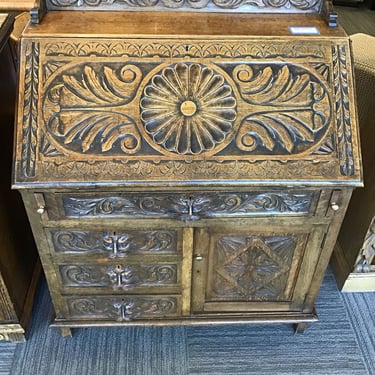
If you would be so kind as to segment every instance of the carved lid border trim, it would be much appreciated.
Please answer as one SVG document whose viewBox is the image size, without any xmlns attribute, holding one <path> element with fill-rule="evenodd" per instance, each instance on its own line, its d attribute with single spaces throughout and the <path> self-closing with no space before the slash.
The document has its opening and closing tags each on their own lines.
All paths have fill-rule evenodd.
<svg viewBox="0 0 375 375">
<path fill-rule="evenodd" d="M 83 162 L 74 162 L 59 164 L 52 162 L 37 162 L 38 170 L 44 172 L 38 174 L 37 179 L 18 176 L 13 187 L 22 189 L 29 188 L 63 188 L 92 186 L 92 178 L 98 170 L 106 170 L 103 174 L 96 177 L 95 185 L 110 189 L 141 186 L 146 185 L 150 186 L 161 187 L 170 185 L 187 187 L 199 187 L 202 183 L 206 186 L 249 186 L 253 185 L 272 186 L 279 186 L 286 183 L 291 186 L 320 186 L 324 185 L 331 186 L 363 186 L 360 176 L 345 177 L 338 175 L 340 166 L 337 160 L 314 163 L 310 161 L 295 161 L 288 163 L 267 160 L 256 163 L 242 162 L 237 161 L 223 164 L 203 161 L 198 165 L 194 163 L 166 162 L 167 163 L 140 162 L 121 164 L 108 161 L 102 161 L 91 164 Z M 81 181 L 71 179 L 72 170 L 82 177 Z M 266 173 L 272 170 L 276 172 L 271 175 Z M 309 176 L 303 172 L 309 168 Z M 118 180 L 120 175 L 123 180 Z"/>
<path fill-rule="evenodd" d="M 74 58 L 91 56 L 116 58 L 139 57 L 143 58 L 150 57 L 175 58 L 179 57 L 190 58 L 234 58 L 269 59 L 276 58 L 303 59 L 307 58 L 320 60 L 327 59 L 331 52 L 329 48 L 318 44 L 313 41 L 305 40 L 303 42 L 295 41 L 288 43 L 284 41 L 274 41 L 271 45 L 258 38 L 251 40 L 240 40 L 236 38 L 228 40 L 218 39 L 213 42 L 196 39 L 191 39 L 184 41 L 177 41 L 168 37 L 161 42 L 157 42 L 152 37 L 140 41 L 136 39 L 110 39 L 106 41 L 90 39 L 83 41 L 78 38 L 69 38 L 68 42 L 58 39 L 41 41 L 41 50 L 47 61 L 52 58 L 74 57 Z"/>
</svg>

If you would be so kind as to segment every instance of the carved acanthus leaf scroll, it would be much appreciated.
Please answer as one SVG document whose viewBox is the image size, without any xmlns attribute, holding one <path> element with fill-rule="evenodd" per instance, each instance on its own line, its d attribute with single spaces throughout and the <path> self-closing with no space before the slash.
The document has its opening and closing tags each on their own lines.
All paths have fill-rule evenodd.
<svg viewBox="0 0 375 375">
<path fill-rule="evenodd" d="M 293 66 L 283 65 L 278 67 L 264 66 L 251 66 L 243 64 L 236 67 L 233 72 L 234 79 L 243 99 L 254 106 L 254 112 L 244 118 L 236 137 L 237 145 L 241 150 L 249 152 L 275 153 L 280 154 L 301 152 L 309 148 L 323 136 L 331 120 L 331 106 L 327 88 L 309 73 Z"/>
<path fill-rule="evenodd" d="M 47 129 L 57 142 L 62 143 L 67 148 L 75 152 L 92 153 L 117 153 L 132 154 L 137 152 L 141 144 L 141 138 L 135 124 L 135 120 L 130 116 L 114 111 L 109 107 L 126 105 L 133 99 L 140 82 L 142 74 L 136 66 L 126 65 L 116 70 L 106 66 L 97 71 L 89 65 L 83 65 L 81 76 L 62 74 L 60 80 L 54 82 L 50 88 L 44 102 L 44 113 Z"/>
<path fill-rule="evenodd" d="M 53 145 L 51 143 L 47 137 L 46 136 L 46 135 L 41 132 L 40 147 L 40 151 L 44 156 L 49 157 L 57 157 L 64 156 L 64 154 L 60 151 Z"/>
<path fill-rule="evenodd" d="M 76 152 L 91 153 L 105 153 L 118 152 L 128 154 L 134 154 L 139 150 L 141 143 L 141 138 L 134 121 L 131 117 L 109 111 L 103 111 L 77 112 L 73 110 L 71 112 L 59 113 L 52 115 L 48 124 L 49 133 L 54 135 L 57 139 L 61 139 L 65 146 Z"/>
</svg>

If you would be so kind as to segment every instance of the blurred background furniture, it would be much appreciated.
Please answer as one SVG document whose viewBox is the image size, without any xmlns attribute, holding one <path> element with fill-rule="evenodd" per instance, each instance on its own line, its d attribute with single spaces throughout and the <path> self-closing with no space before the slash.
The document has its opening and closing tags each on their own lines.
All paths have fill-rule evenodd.
<svg viewBox="0 0 375 375">
<path fill-rule="evenodd" d="M 16 53 L 17 41 L 15 36 L 11 37 L 14 20 L 17 17 L 15 13 L 2 13 L 0 17 L 1 32 L 0 39 L 0 124 L 1 131 L 0 144 L 0 168 L 1 172 L 0 185 L 0 340 L 21 341 L 25 340 L 25 332 L 31 313 L 33 298 L 40 272 L 40 268 L 31 231 L 26 216 L 23 205 L 18 192 L 11 191 L 11 170 L 13 135 L 13 129 L 16 89 L 16 65 L 17 57 Z"/>
<path fill-rule="evenodd" d="M 365 187 L 354 192 L 342 226 L 332 260 L 332 265 L 340 288 L 344 291 L 375 291 L 375 149 L 374 145 L 375 123 L 375 37 L 359 33 L 350 37 L 352 44 L 355 74 L 360 132 L 362 151 L 364 179 Z"/>
</svg>

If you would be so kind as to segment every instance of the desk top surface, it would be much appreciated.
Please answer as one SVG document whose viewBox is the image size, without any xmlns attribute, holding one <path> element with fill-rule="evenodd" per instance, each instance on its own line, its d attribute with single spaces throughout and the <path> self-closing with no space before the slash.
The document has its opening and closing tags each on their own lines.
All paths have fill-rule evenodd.
<svg viewBox="0 0 375 375">
<path fill-rule="evenodd" d="M 335 38 L 346 37 L 345 33 L 341 27 L 329 28 L 321 15 L 310 15 L 240 14 L 172 12 L 87 12 L 65 11 L 51 11 L 46 14 L 40 25 L 35 25 L 27 29 L 24 35 L 28 37 L 43 36 L 70 37 L 74 36 L 85 37 L 95 37 L 150 36 L 155 35 L 176 37 L 180 38 L 184 36 L 193 37 L 203 37 L 214 38 L 222 36 L 230 36 L 241 37 L 258 36 L 264 38 L 286 37 L 323 38 Z M 290 26 L 314 28 L 318 33 L 314 34 L 294 35 L 291 31 Z"/>
</svg>

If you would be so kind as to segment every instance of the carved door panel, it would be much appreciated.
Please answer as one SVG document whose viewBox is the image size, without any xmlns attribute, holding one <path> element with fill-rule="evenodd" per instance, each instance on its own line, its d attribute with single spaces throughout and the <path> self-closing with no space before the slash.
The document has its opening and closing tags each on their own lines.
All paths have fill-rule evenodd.
<svg viewBox="0 0 375 375">
<path fill-rule="evenodd" d="M 301 309 L 309 287 L 320 251 L 325 229 L 323 225 L 311 225 L 294 227 L 286 223 L 270 226 L 269 223 L 259 224 L 252 222 L 239 222 L 237 226 L 216 227 L 197 229 L 194 246 L 193 281 L 193 300 L 192 309 L 194 313 L 264 311 L 297 311 Z"/>
</svg>

